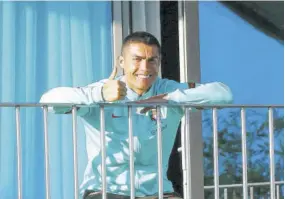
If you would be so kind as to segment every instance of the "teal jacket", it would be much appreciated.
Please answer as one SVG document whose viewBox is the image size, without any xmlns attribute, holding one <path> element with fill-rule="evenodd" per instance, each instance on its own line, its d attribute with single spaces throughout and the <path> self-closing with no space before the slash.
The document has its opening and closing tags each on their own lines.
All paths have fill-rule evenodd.
<svg viewBox="0 0 285 199">
<path fill-rule="evenodd" d="M 130 195 L 129 147 L 128 136 L 128 112 L 127 108 L 119 107 L 105 107 L 105 114 L 106 155 L 107 183 L 107 192 L 124 195 Z M 157 195 L 158 191 L 158 179 L 156 122 L 147 114 L 140 114 L 141 108 L 137 107 L 132 111 L 133 124 L 134 146 L 135 192 L 136 197 L 152 195 Z M 126 97 L 124 101 L 133 101 L 145 99 L 156 95 L 168 93 L 167 99 L 173 102 L 189 102 L 195 104 L 227 104 L 232 102 L 232 94 L 229 88 L 225 84 L 217 82 L 205 84 L 197 84 L 196 88 L 188 88 L 188 83 L 180 83 L 170 80 L 157 78 L 151 88 L 144 94 L 140 96 L 128 88 Z M 85 128 L 86 138 L 86 144 L 88 156 L 88 163 L 85 170 L 84 179 L 80 187 L 82 195 L 85 189 L 96 190 L 101 190 L 101 167 L 100 144 L 100 112 L 98 107 L 94 106 L 87 108 L 82 108 L 78 110 L 78 114 L 83 120 Z M 87 86 L 78 88 L 60 87 L 52 89 L 43 95 L 40 101 L 42 103 L 71 103 L 92 105 L 97 102 L 102 102 L 101 90 L 104 83 L 109 80 L 105 79 Z M 163 186 L 164 192 L 173 192 L 172 184 L 167 178 L 166 172 L 168 167 L 168 161 L 174 142 L 179 123 L 183 115 L 183 109 L 167 107 L 161 109 L 163 167 Z M 50 111 L 61 114 L 69 112 L 71 108 L 60 108 L 52 107 Z"/>
</svg>

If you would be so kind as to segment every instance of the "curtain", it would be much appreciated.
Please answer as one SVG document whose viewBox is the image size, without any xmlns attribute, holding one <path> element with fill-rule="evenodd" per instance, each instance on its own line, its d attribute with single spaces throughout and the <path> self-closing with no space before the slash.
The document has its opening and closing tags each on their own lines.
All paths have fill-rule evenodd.
<svg viewBox="0 0 285 199">
<path fill-rule="evenodd" d="M 108 77 L 112 69 L 112 50 L 111 33 L 112 21 L 111 2 L 13 2 L 0 2 L 0 102 L 14 102 L 37 103 L 44 92 L 54 87 L 61 86 L 83 86 L 103 78 Z M 21 130 L 23 199 L 45 198 L 44 154 L 43 119 L 41 108 L 21 108 Z M 72 131 L 71 116 L 48 114 L 48 123 L 51 198 L 58 199 L 69 199 L 74 197 L 73 188 Z M 17 198 L 17 169 L 15 108 L 0 108 L 0 198 L 11 199 Z M 79 183 L 81 183 L 87 160 L 85 148 L 85 139 L 82 125 L 79 121 L 78 128 L 78 161 Z"/>
</svg>

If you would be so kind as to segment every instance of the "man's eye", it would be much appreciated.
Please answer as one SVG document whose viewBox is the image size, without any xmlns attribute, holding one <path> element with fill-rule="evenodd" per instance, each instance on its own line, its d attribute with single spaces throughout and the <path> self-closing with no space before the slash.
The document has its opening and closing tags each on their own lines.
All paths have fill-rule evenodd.
<svg viewBox="0 0 285 199">
<path fill-rule="evenodd" d="M 141 58 L 137 57 L 134 57 L 133 60 L 136 61 L 141 61 Z"/>
<path fill-rule="evenodd" d="M 149 62 L 152 63 L 156 63 L 157 60 L 155 59 L 150 59 Z"/>
</svg>

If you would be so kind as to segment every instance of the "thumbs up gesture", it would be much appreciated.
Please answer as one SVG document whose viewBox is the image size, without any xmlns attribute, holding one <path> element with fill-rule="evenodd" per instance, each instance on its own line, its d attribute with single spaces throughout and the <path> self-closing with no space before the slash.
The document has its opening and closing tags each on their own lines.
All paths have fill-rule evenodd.
<svg viewBox="0 0 285 199">
<path fill-rule="evenodd" d="M 107 102 L 111 102 L 124 99 L 126 95 L 127 91 L 126 84 L 123 82 L 115 79 L 117 72 L 117 67 L 115 66 L 110 76 L 108 81 L 104 84 L 102 89 L 103 97 Z"/>
</svg>

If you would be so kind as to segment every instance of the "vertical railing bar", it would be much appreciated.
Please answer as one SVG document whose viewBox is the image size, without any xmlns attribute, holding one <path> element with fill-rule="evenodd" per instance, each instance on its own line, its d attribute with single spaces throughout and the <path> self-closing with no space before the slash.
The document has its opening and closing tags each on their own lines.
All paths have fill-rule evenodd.
<svg viewBox="0 0 285 199">
<path fill-rule="evenodd" d="M 21 143 L 21 132 L 20 115 L 20 106 L 16 106 L 15 109 L 16 107 L 16 132 L 17 156 L 17 176 L 18 194 L 18 199 L 21 199 L 22 197 L 22 159 L 21 148 L 22 150 Z"/>
<path fill-rule="evenodd" d="M 224 190 L 224 199 L 228 199 L 228 192 L 226 187 Z"/>
<path fill-rule="evenodd" d="M 188 193 L 187 179 L 187 175 L 186 158 L 186 148 L 185 139 L 185 130 L 187 129 L 183 128 L 186 126 L 186 121 L 185 116 L 182 117 L 181 126 L 182 126 L 181 131 L 181 147 L 182 163 L 183 181 L 183 194 L 184 198 L 187 198 L 189 191 Z M 183 112 L 186 112 L 186 108 L 184 106 L 183 108 Z M 190 199 L 190 197 L 188 198 Z"/>
<path fill-rule="evenodd" d="M 162 140 L 161 123 L 161 116 L 160 112 L 161 110 L 160 106 L 158 106 L 156 107 L 157 123 L 157 142 L 158 160 L 158 175 L 159 193 L 159 199 L 163 199 L 163 175 L 162 158 Z"/>
<path fill-rule="evenodd" d="M 77 199 L 78 199 L 79 195 L 78 187 L 79 189 L 78 182 L 78 162 L 77 145 L 77 108 L 76 106 L 72 106 L 72 129 L 73 149 L 73 155 L 74 173 L 74 198 Z"/>
<path fill-rule="evenodd" d="M 254 199 L 254 187 L 250 187 L 250 199 Z"/>
<path fill-rule="evenodd" d="M 213 140 L 214 162 L 214 183 L 215 199 L 219 199 L 219 171 L 218 154 L 219 154 L 218 147 L 218 134 L 217 117 L 217 108 L 213 108 Z"/>
<path fill-rule="evenodd" d="M 236 191 L 234 187 L 233 192 L 233 199 L 236 199 Z"/>
<path fill-rule="evenodd" d="M 278 185 L 276 185 L 276 199 L 280 199 L 280 186 Z"/>
<path fill-rule="evenodd" d="M 45 164 L 45 181 L 46 195 L 46 199 L 50 199 L 50 184 L 49 167 L 49 153 L 48 130 L 48 108 L 47 106 L 43 106 L 44 124 L 44 142 Z"/>
<path fill-rule="evenodd" d="M 187 193 L 186 198 L 192 199 L 191 198 L 191 166 L 190 149 L 190 113 L 189 108 L 186 108 L 185 111 L 185 133 L 185 148 L 186 154 L 185 152 L 186 164 L 186 176 L 187 182 L 186 180 L 187 186 Z"/>
<path fill-rule="evenodd" d="M 275 199 L 275 169 L 274 152 L 274 123 L 273 108 L 269 108 L 268 115 L 269 113 L 269 146 L 270 164 L 270 197 L 271 199 Z"/>
<path fill-rule="evenodd" d="M 248 182 L 247 175 L 247 146 L 246 141 L 247 136 L 246 127 L 246 112 L 245 108 L 242 108 L 241 111 L 241 121 L 242 133 L 241 131 L 242 137 L 242 153 L 243 173 L 243 199 L 247 199 L 248 197 L 248 189 L 247 180 Z"/>
<path fill-rule="evenodd" d="M 133 130 L 132 113 L 132 107 L 130 106 L 128 106 L 128 113 L 129 135 L 129 142 L 130 160 L 130 176 L 131 194 L 131 198 L 129 199 L 135 199 L 135 185 L 134 168 L 134 145 Z"/>
<path fill-rule="evenodd" d="M 102 175 L 101 173 L 102 179 L 102 199 L 107 199 L 107 193 L 106 188 L 107 190 L 106 175 L 106 154 L 105 137 L 105 120 L 104 109 L 104 105 L 100 106 L 100 124 L 101 128 L 100 139 L 101 155 L 102 161 L 101 165 L 101 169 Z"/>
</svg>

